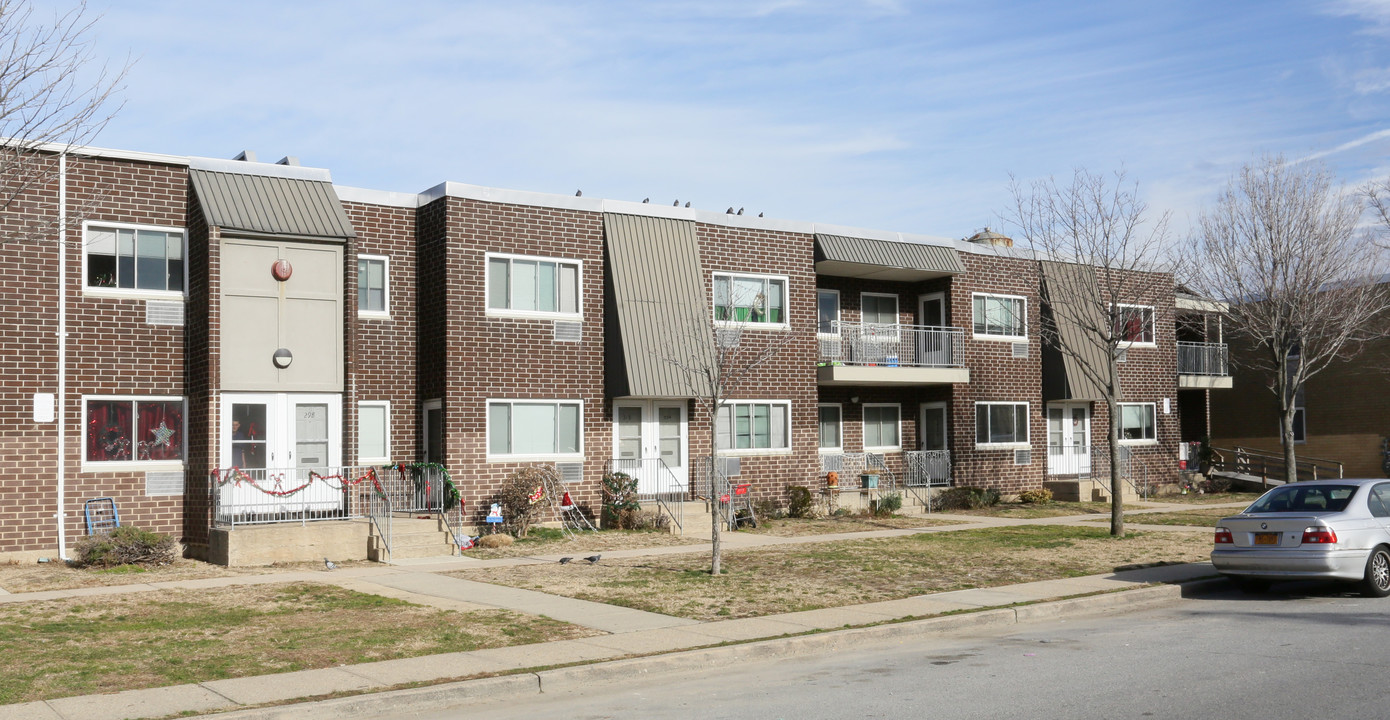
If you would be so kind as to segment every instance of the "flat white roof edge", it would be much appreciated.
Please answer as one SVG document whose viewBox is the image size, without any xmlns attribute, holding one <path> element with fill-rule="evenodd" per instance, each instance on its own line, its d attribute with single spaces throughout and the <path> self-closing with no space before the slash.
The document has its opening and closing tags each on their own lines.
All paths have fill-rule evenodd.
<svg viewBox="0 0 1390 720">
<path fill-rule="evenodd" d="M 334 189 L 341 201 L 406 208 L 419 208 L 423 203 L 424 194 L 394 192 L 348 186 L 334 185 Z"/>
<path fill-rule="evenodd" d="M 325 182 L 331 182 L 331 173 L 328 169 L 236 160 L 196 157 L 190 157 L 187 162 L 190 169 L 218 172 L 264 176 Z"/>
<path fill-rule="evenodd" d="M 37 143 L 30 145 L 35 149 L 45 152 L 103 158 L 121 159 L 174 165 L 187 166 L 189 158 L 184 156 L 104 148 L 90 146 L 72 145 L 49 143 Z M 7 145 L 13 142 L 14 138 L 0 138 L 0 145 Z"/>
</svg>

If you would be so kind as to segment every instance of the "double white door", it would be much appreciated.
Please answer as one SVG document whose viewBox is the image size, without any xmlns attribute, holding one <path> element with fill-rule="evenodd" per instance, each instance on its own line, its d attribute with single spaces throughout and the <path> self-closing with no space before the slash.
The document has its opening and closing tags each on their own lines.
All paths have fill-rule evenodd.
<svg viewBox="0 0 1390 720">
<path fill-rule="evenodd" d="M 688 482 L 688 461 L 686 402 L 682 400 L 622 400 L 614 402 L 614 468 L 638 479 L 638 492 L 642 494 L 684 493 Z"/>
<path fill-rule="evenodd" d="M 1055 475 L 1085 475 L 1090 473 L 1091 456 L 1089 404 L 1081 403 L 1053 404 L 1047 407 L 1049 473 Z"/>
<path fill-rule="evenodd" d="M 224 393 L 221 397 L 220 468 L 238 470 L 231 481 L 220 488 L 224 507 L 251 509 L 259 513 L 278 513 L 334 510 L 341 506 L 344 494 L 330 483 L 313 481 L 309 474 L 311 470 L 324 475 L 339 474 L 341 464 L 341 397 L 336 394 L 262 394 Z"/>
</svg>

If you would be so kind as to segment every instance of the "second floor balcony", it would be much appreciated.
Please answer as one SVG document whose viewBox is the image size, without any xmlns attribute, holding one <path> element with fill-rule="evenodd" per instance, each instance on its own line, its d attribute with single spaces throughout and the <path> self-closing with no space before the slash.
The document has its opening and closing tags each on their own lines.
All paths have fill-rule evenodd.
<svg viewBox="0 0 1390 720">
<path fill-rule="evenodd" d="M 829 332 L 818 333 L 818 382 L 822 385 L 925 385 L 969 382 L 969 369 L 962 366 L 960 356 L 965 336 L 964 329 L 947 327 L 845 322 L 830 323 Z"/>
<path fill-rule="evenodd" d="M 1180 389 L 1232 388 L 1232 380 L 1229 370 L 1229 353 L 1226 343 L 1184 342 L 1177 342 L 1177 364 Z"/>
</svg>

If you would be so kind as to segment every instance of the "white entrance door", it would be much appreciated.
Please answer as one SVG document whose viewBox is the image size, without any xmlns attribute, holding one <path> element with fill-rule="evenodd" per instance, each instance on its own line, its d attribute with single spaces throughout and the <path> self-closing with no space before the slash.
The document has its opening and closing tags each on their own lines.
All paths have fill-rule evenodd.
<svg viewBox="0 0 1390 720">
<path fill-rule="evenodd" d="M 945 451 L 948 447 L 947 404 L 943 402 L 924 403 L 921 407 L 921 448 L 924 452 L 915 464 L 910 461 L 908 485 L 940 484 L 949 480 L 949 457 Z"/>
<path fill-rule="evenodd" d="M 919 324 L 928 328 L 916 330 L 917 342 L 918 364 L 924 366 L 946 366 L 951 364 L 951 335 L 945 331 L 946 321 L 945 294 L 940 292 L 919 296 Z"/>
<path fill-rule="evenodd" d="M 339 474 L 341 464 L 341 397 L 335 394 L 252 394 L 226 393 L 221 396 L 220 467 L 224 469 L 236 468 L 250 483 L 243 481 L 222 486 L 223 501 L 237 507 L 258 507 L 260 512 L 296 512 L 306 510 L 329 510 L 342 506 L 342 492 L 322 482 L 310 482 L 310 470 L 323 474 Z"/>
<path fill-rule="evenodd" d="M 614 403 L 614 468 L 637 478 L 639 494 L 682 493 L 686 491 L 688 475 L 686 460 L 688 455 L 686 405 L 683 400 L 621 400 Z"/>
<path fill-rule="evenodd" d="M 1049 473 L 1053 475 L 1087 475 L 1090 471 L 1090 418 L 1089 405 L 1085 403 L 1050 404 L 1047 409 Z"/>
</svg>

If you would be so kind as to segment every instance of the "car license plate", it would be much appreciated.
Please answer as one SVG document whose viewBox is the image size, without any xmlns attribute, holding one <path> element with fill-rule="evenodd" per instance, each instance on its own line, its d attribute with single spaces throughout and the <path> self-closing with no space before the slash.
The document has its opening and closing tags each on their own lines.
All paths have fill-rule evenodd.
<svg viewBox="0 0 1390 720">
<path fill-rule="evenodd" d="M 1254 543 L 1257 545 L 1278 545 L 1279 543 L 1280 534 L 1276 532 L 1264 532 L 1262 533 L 1255 533 L 1254 538 Z"/>
</svg>

